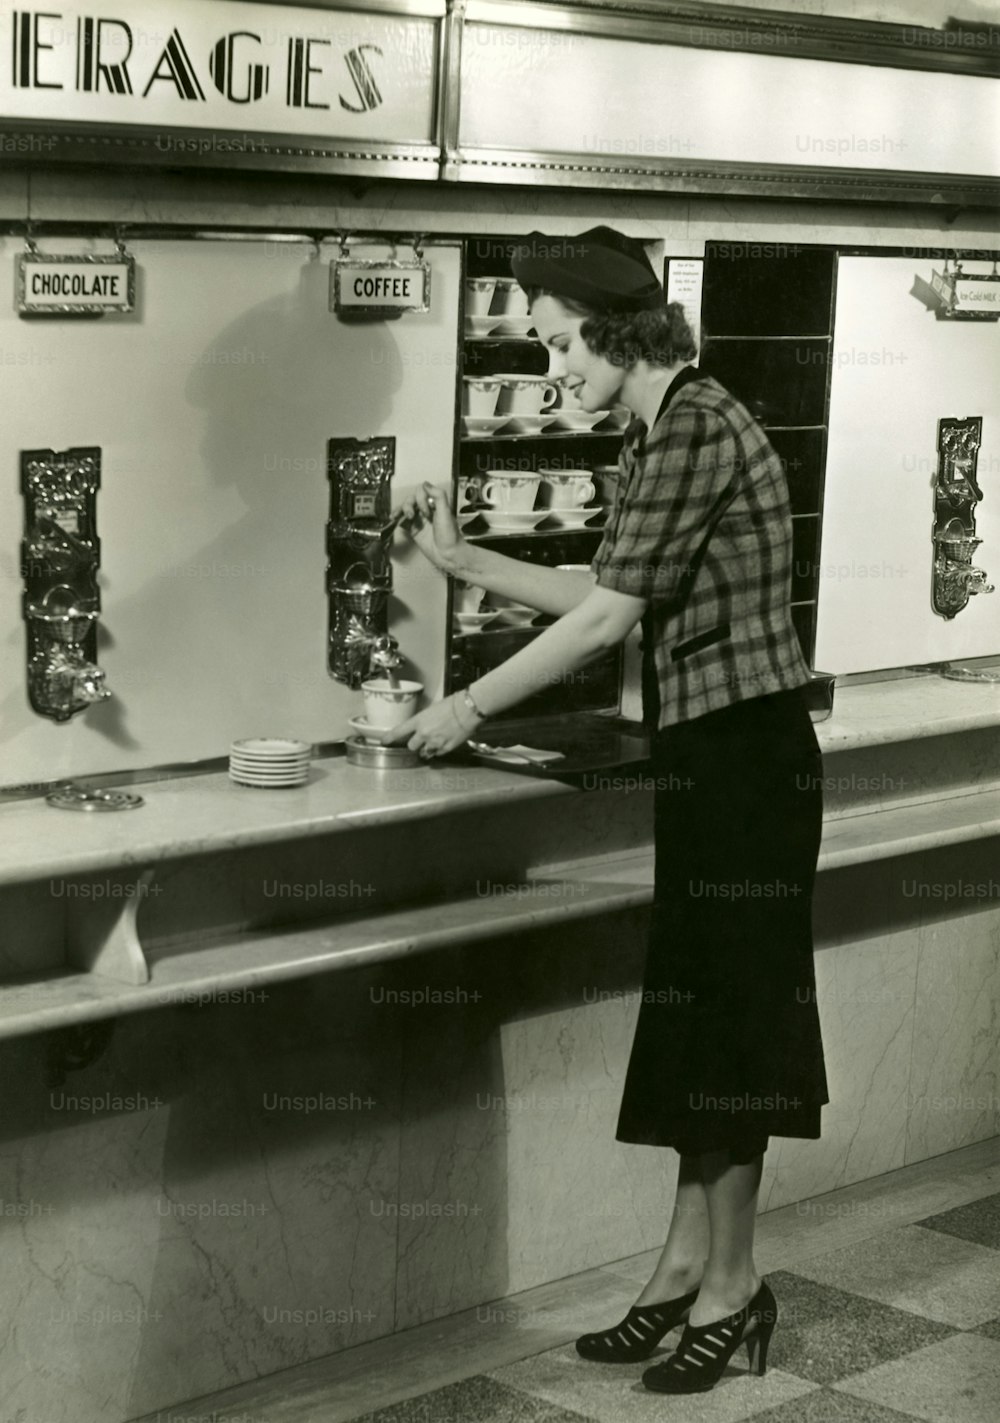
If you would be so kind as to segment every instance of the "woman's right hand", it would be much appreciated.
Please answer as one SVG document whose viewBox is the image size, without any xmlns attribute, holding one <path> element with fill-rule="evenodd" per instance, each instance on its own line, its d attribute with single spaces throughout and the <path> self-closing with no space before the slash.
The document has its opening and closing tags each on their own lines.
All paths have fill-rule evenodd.
<svg viewBox="0 0 1000 1423">
<path fill-rule="evenodd" d="M 445 487 L 424 482 L 401 500 L 393 512 L 401 515 L 401 523 L 411 538 L 431 563 L 446 573 L 455 573 L 460 565 L 465 542 L 451 508 L 449 493 Z"/>
</svg>

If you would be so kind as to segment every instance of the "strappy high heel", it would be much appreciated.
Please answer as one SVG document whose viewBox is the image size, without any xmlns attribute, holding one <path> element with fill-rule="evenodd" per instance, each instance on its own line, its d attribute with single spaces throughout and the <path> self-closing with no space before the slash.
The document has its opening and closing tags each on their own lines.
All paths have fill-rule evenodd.
<svg viewBox="0 0 1000 1423">
<path fill-rule="evenodd" d="M 708 1391 L 718 1382 L 735 1352 L 744 1342 L 747 1346 L 749 1372 L 764 1376 L 768 1347 L 777 1317 L 777 1305 L 769 1286 L 763 1281 L 759 1290 L 744 1308 L 720 1320 L 698 1328 L 686 1323 L 678 1349 L 665 1361 L 644 1372 L 642 1380 L 647 1388 L 660 1393 L 681 1394 Z"/>
<path fill-rule="evenodd" d="M 647 1359 L 666 1334 L 686 1320 L 698 1294 L 697 1289 L 676 1299 L 653 1305 L 634 1306 L 620 1323 L 610 1330 L 584 1335 L 576 1340 L 576 1349 L 580 1356 L 591 1361 L 606 1363 L 632 1363 Z"/>
</svg>

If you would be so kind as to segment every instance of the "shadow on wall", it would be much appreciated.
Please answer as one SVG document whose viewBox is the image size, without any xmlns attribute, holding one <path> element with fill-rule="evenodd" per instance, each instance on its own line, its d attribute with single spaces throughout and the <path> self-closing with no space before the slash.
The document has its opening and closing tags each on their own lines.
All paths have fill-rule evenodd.
<svg viewBox="0 0 1000 1423">
<path fill-rule="evenodd" d="M 386 323 L 346 324 L 328 310 L 329 265 L 315 255 L 301 267 L 299 286 L 294 298 L 282 296 L 259 305 L 220 334 L 216 347 L 238 354 L 243 351 L 258 358 L 236 367 L 203 362 L 194 368 L 185 390 L 191 405 L 205 411 L 206 424 L 201 447 L 209 474 L 218 485 L 234 485 L 249 510 L 271 514 L 280 535 L 282 525 L 297 534 L 294 518 L 316 476 L 325 483 L 325 441 L 333 435 L 366 438 L 389 422 L 393 395 L 401 388 L 403 367 L 399 350 Z"/>
</svg>

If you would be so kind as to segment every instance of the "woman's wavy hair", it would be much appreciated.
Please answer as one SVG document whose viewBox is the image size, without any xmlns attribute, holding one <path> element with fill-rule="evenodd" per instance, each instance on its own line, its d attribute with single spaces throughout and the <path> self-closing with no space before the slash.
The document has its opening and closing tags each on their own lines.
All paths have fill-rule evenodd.
<svg viewBox="0 0 1000 1423">
<path fill-rule="evenodd" d="M 698 358 L 698 347 L 681 303 L 672 302 L 651 310 L 630 311 L 614 310 L 596 310 L 558 293 L 541 287 L 529 286 L 526 290 L 529 308 L 539 296 L 553 296 L 571 313 L 585 317 L 580 331 L 590 351 L 616 365 L 630 370 L 640 359 L 655 365 L 666 366 Z"/>
</svg>

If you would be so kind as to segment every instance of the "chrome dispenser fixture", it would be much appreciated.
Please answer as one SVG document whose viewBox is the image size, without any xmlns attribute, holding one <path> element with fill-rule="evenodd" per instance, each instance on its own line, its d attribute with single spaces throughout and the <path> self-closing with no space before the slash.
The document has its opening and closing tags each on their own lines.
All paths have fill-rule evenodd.
<svg viewBox="0 0 1000 1423">
<path fill-rule="evenodd" d="M 328 441 L 327 469 L 331 487 L 331 511 L 327 529 L 327 591 L 329 603 L 328 672 L 334 678 L 356 689 L 372 672 L 390 675 L 403 662 L 396 641 L 388 632 L 388 601 L 392 588 L 391 543 L 398 520 L 392 519 L 390 485 L 394 469 L 395 438 L 390 437 L 359 441 L 352 438 Z"/>
<path fill-rule="evenodd" d="M 964 419 L 944 418 L 938 424 L 939 463 L 935 484 L 934 552 L 932 602 L 934 611 L 947 619 L 952 618 L 967 605 L 970 595 L 994 592 L 984 570 L 972 565 L 972 559 L 982 540 L 976 536 L 975 506 L 984 497 L 976 478 L 978 453 L 981 441 L 982 417 L 969 417 Z"/>
<path fill-rule="evenodd" d="M 25 534 L 22 542 L 23 614 L 27 627 L 27 680 L 30 705 L 39 714 L 60 722 L 111 695 L 104 683 L 104 672 L 96 665 L 100 594 L 96 578 L 100 560 L 100 543 L 96 531 L 96 491 L 100 483 L 101 448 L 87 447 L 58 452 L 48 449 L 21 452 L 21 491 L 25 500 Z"/>
</svg>

